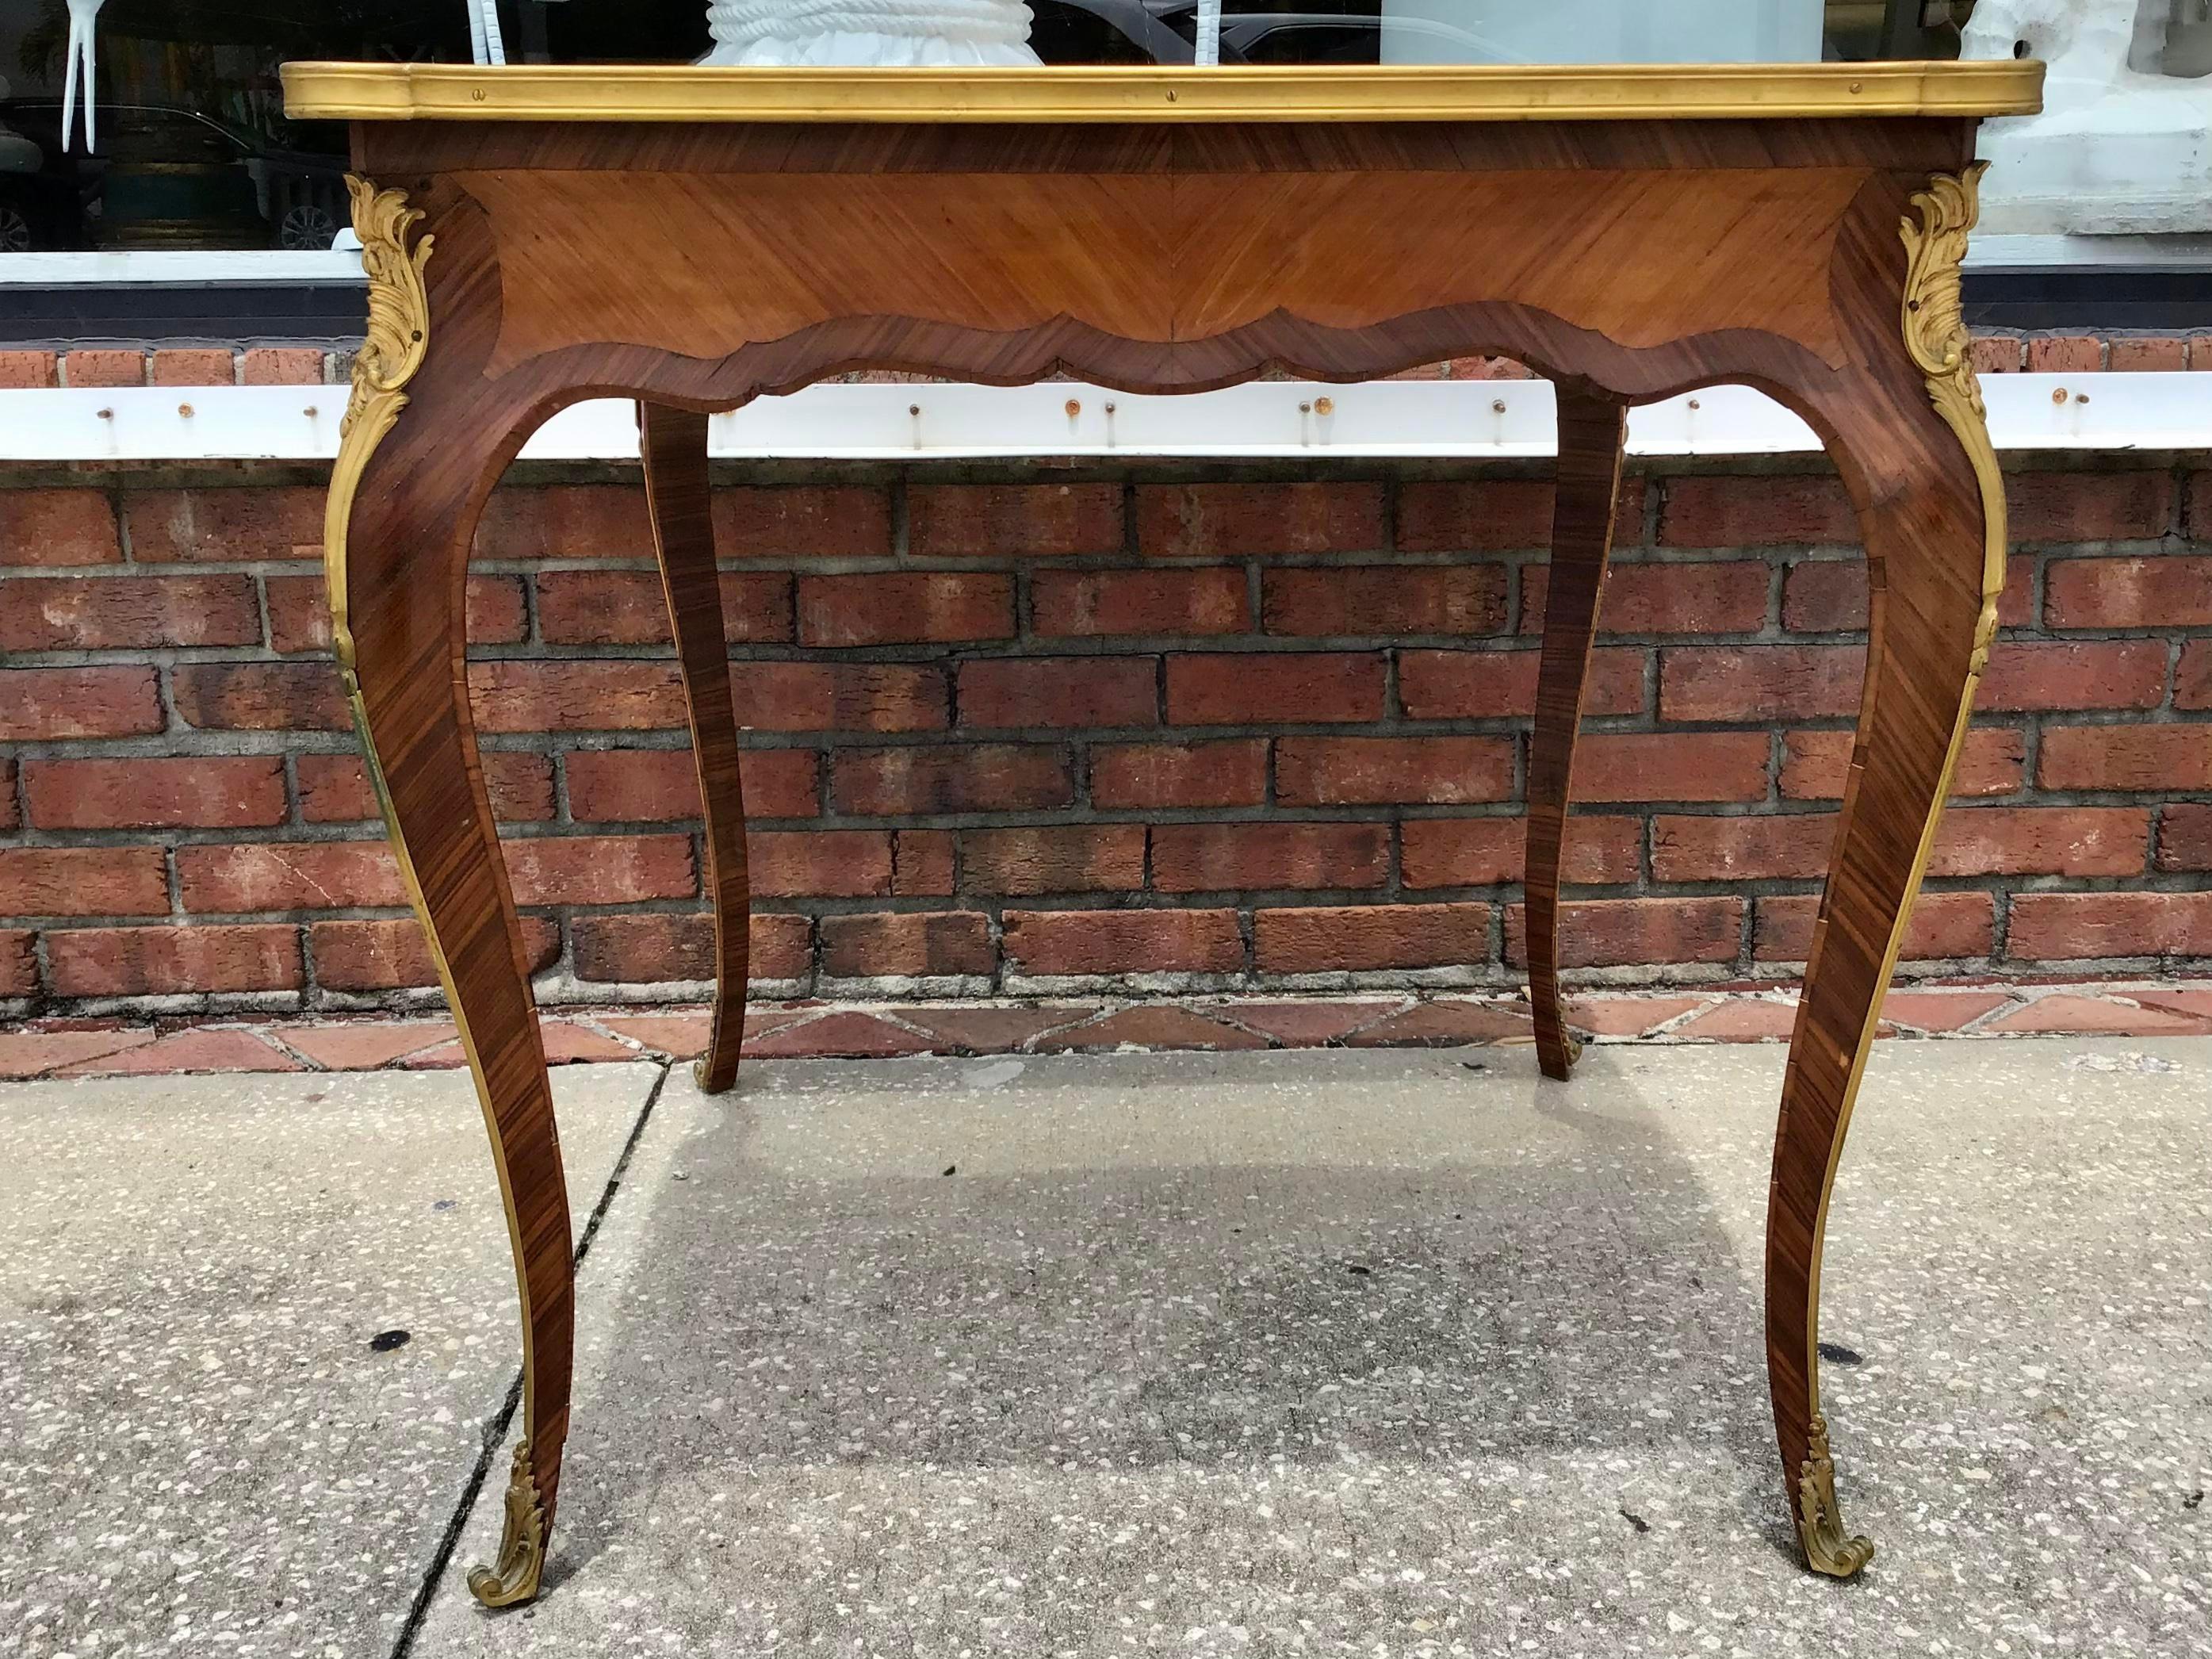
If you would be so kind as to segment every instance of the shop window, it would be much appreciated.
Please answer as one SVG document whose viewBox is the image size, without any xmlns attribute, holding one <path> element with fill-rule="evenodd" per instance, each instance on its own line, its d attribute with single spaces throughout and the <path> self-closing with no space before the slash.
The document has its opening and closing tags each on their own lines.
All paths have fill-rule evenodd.
<svg viewBox="0 0 2212 1659">
<path fill-rule="evenodd" d="M 0 0 L 0 283 L 8 281 L 8 252 L 327 249 L 343 224 L 346 136 L 340 125 L 284 120 L 277 66 L 294 58 L 466 62 L 472 57 L 465 0 L 106 0 L 98 16 L 98 146 L 65 145 L 60 123 L 68 19 L 64 0 Z M 1621 59 L 1806 58 L 1955 58 L 1976 0 L 1224 0 L 1224 63 L 1269 65 Z M 708 47 L 704 0 L 500 0 L 502 33 L 511 62 L 690 62 Z M 1195 27 L 1196 0 L 1033 0 L 1035 48 L 1051 64 L 1189 63 Z M 2136 0 L 2126 69 L 2145 77 L 2197 77 L 2212 71 L 2212 0 Z M 1985 17 L 2006 12 L 2006 0 L 1980 0 Z"/>
<path fill-rule="evenodd" d="M 63 0 L 10 0 L 0 8 L 0 249 L 20 252 L 162 249 L 327 249 L 343 217 L 346 135 L 342 125 L 285 121 L 277 66 L 298 58 L 469 62 L 472 57 L 465 11 L 459 0 L 106 0 L 96 19 L 96 144 L 88 154 L 81 133 L 65 147 L 61 124 L 68 16 Z M 519 0 L 505 7 L 510 47 L 518 60 L 683 60 L 703 51 L 708 35 L 700 0 L 586 0 L 573 5 Z"/>
</svg>

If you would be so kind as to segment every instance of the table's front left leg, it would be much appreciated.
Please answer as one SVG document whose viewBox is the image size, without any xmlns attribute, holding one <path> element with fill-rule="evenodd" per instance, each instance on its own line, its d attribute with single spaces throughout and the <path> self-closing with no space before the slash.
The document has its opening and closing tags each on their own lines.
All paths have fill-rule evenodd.
<svg viewBox="0 0 2212 1659">
<path fill-rule="evenodd" d="M 1875 1547 L 1844 1528 L 1818 1384 L 1818 1323 L 1822 1241 L 1843 1139 L 1970 715 L 1974 690 L 1993 635 L 2005 559 L 2004 495 L 1960 319 L 1958 266 L 1973 213 L 1972 173 L 1916 198 L 1922 222 L 1905 226 L 1910 257 L 1901 325 L 1875 380 L 1823 409 L 1841 467 L 1856 495 L 1867 544 L 1872 598 L 1865 690 L 1830 874 L 1813 941 L 1784 1090 L 1770 1194 L 1766 1267 L 1769 1379 L 1784 1479 L 1808 1566 L 1844 1577 L 1865 1566 Z"/>
<path fill-rule="evenodd" d="M 715 936 L 716 994 L 708 1042 L 694 1071 L 702 1090 L 713 1094 L 732 1087 L 738 1070 L 748 994 L 750 893 L 739 750 L 720 601 L 708 466 L 708 415 L 642 402 L 638 406 L 647 501 L 687 704 L 702 810 L 708 881 Z"/>
<path fill-rule="evenodd" d="M 1527 785 L 1526 945 L 1538 1055 L 1543 1075 L 1564 1081 L 1581 1050 L 1565 1023 L 1558 975 L 1559 890 L 1573 763 L 1597 617 L 1613 541 L 1626 429 L 1625 405 L 1562 386 L 1558 392 L 1558 456 L 1551 550 L 1539 678 Z"/>
<path fill-rule="evenodd" d="M 516 1268 L 523 1333 L 523 1434 L 514 1455 L 499 1562 L 469 1573 L 470 1589 L 492 1607 L 535 1596 L 554 1516 L 569 1403 L 574 1299 L 570 1220 L 550 1089 L 519 927 L 479 762 L 465 674 L 463 583 L 473 519 L 528 410 L 485 392 L 472 363 L 432 356 L 423 271 L 432 239 L 410 241 L 419 214 L 401 193 L 349 180 L 370 290 L 370 318 L 332 476 L 325 530 L 325 568 L 338 665 L 393 848 L 448 999 L 489 1133 Z"/>
</svg>

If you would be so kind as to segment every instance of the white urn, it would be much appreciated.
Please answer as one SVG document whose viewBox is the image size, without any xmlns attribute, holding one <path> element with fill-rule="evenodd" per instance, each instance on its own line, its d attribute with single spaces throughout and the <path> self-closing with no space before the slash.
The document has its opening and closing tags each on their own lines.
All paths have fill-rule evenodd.
<svg viewBox="0 0 2212 1659">
<path fill-rule="evenodd" d="M 701 62 L 712 65 L 850 66 L 1035 66 L 1040 61 L 1027 46 L 1032 14 L 1024 0 L 714 0 L 707 9 L 714 47 Z"/>
</svg>

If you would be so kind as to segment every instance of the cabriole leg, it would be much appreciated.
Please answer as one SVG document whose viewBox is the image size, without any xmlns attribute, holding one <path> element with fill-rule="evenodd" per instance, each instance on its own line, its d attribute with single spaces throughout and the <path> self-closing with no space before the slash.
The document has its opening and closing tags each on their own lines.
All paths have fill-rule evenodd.
<svg viewBox="0 0 2212 1659">
<path fill-rule="evenodd" d="M 729 1089 L 735 1080 L 744 1030 L 748 982 L 750 894 L 739 752 L 720 603 L 708 476 L 708 416 L 641 402 L 638 411 L 648 504 L 685 695 L 702 805 L 708 881 L 714 924 L 716 993 L 709 1042 L 694 1071 L 702 1089 L 710 1094 Z"/>
<path fill-rule="evenodd" d="M 1558 393 L 1559 451 L 1552 544 L 1539 683 L 1528 770 L 1526 871 L 1526 942 L 1539 1061 L 1544 1076 L 1565 1080 L 1581 1048 L 1565 1023 L 1559 981 L 1559 906 L 1562 856 L 1571 797 L 1571 771 L 1597 615 L 1611 548 L 1625 439 L 1626 407 L 1562 387 Z"/>
<path fill-rule="evenodd" d="M 1875 539 L 1891 544 L 1874 600 L 1866 693 L 1826 896 L 1815 933 L 1785 1081 L 1773 1164 L 1766 1258 L 1768 1360 L 1778 1435 L 1808 1564 L 1817 1571 L 1848 1577 L 1872 1556 L 1872 1544 L 1843 1532 L 1818 1389 L 1816 1353 L 1821 1243 L 1833 1179 L 1853 1103 L 1944 796 L 1985 647 L 1982 596 L 1946 579 L 1933 550 L 1898 544 L 1893 524 Z"/>
<path fill-rule="evenodd" d="M 1974 170 L 1914 198 L 1920 222 L 1905 224 L 1908 262 L 1900 335 L 1893 335 L 1879 381 L 1826 407 L 1837 459 L 1857 504 L 1869 557 L 1871 593 L 1869 655 L 1859 726 L 1785 1078 L 1771 1184 L 1766 1257 L 1766 1325 L 1771 1393 L 1785 1486 L 1809 1568 L 1850 1577 L 1873 1557 L 1873 1542 L 1844 1528 L 1818 1384 L 1818 1332 L 1823 1237 L 1836 1170 L 1885 994 L 1897 961 L 1992 637 L 2005 561 L 2004 497 L 1960 314 L 1958 264 L 1973 216 Z"/>
<path fill-rule="evenodd" d="M 555 1513 L 571 1383 L 574 1299 L 570 1220 L 547 1071 L 517 921 L 479 762 L 465 679 L 463 597 L 466 556 L 476 514 L 526 413 L 482 396 L 473 365 L 428 358 L 429 311 L 422 272 L 432 250 L 403 193 L 349 179 L 370 288 L 370 318 L 333 473 L 324 538 L 336 656 L 396 856 L 423 927 L 466 1054 L 490 1137 L 516 1267 L 524 1340 L 523 1437 L 515 1452 L 500 1560 L 469 1574 L 471 1590 L 494 1607 L 535 1595 Z"/>
</svg>

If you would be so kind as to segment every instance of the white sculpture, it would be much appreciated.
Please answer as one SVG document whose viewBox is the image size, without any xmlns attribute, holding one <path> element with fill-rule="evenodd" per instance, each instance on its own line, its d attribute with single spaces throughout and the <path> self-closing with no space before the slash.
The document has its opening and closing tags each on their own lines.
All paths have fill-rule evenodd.
<svg viewBox="0 0 2212 1659">
<path fill-rule="evenodd" d="M 712 65 L 963 66 L 1035 66 L 1040 61 L 1027 46 L 1031 16 L 1026 0 L 714 0 L 707 11 L 715 46 L 702 62 Z"/>
<path fill-rule="evenodd" d="M 481 65 L 504 65 L 506 59 L 496 0 L 466 0 L 474 62 Z"/>
<path fill-rule="evenodd" d="M 70 143 L 81 75 L 84 104 L 84 143 L 88 154 L 95 146 L 94 21 L 104 0 L 66 0 L 69 20 L 64 89 L 62 141 L 65 149 Z"/>
<path fill-rule="evenodd" d="M 1197 66 L 1211 67 L 1218 65 L 1222 0 L 1200 0 L 1197 18 L 1197 35 L 1194 50 L 1194 63 Z"/>
<path fill-rule="evenodd" d="M 2042 113 L 1988 122 L 1981 129 L 1980 154 L 1995 163 L 1981 192 L 1981 230 L 1998 234 L 2143 234 L 2212 231 L 2212 80 L 2184 78 L 2130 66 L 2158 63 L 2173 0 L 1980 0 L 1963 34 L 1962 56 L 1968 58 L 2039 58 L 2048 64 Z"/>
</svg>

